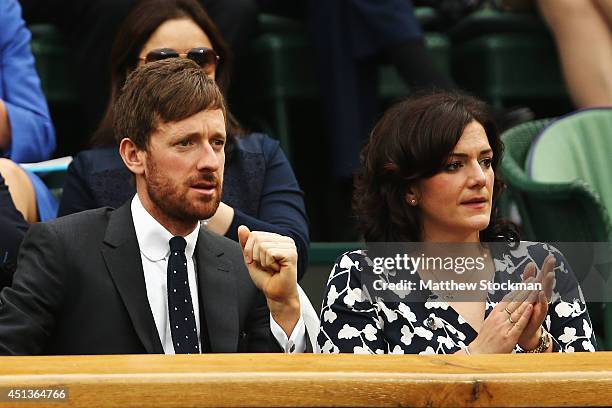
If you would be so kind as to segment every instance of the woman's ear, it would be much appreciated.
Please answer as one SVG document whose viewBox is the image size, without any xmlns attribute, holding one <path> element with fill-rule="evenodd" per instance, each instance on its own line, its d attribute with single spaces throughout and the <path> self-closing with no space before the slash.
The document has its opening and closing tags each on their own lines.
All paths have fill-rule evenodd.
<svg viewBox="0 0 612 408">
<path fill-rule="evenodd" d="M 406 189 L 405 196 L 405 200 L 409 205 L 413 206 L 417 206 L 419 201 L 418 196 L 419 198 L 418 193 L 414 187 L 409 187 Z"/>
<path fill-rule="evenodd" d="M 127 138 L 123 138 L 120 143 L 119 148 L 119 152 L 125 165 L 132 173 L 136 175 L 144 173 L 145 166 L 146 156 L 145 152 L 139 149 L 131 139 Z"/>
</svg>

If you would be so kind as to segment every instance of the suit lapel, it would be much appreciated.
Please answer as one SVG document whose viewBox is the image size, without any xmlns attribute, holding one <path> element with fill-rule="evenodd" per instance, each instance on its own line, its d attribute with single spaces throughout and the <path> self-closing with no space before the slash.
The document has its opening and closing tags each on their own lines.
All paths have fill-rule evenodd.
<svg viewBox="0 0 612 408">
<path fill-rule="evenodd" d="M 106 245 L 101 250 L 108 269 L 127 310 L 133 325 L 138 336 L 148 353 L 164 353 L 155 324 L 148 300 L 141 258 L 130 208 L 131 200 L 113 212 L 110 217 L 104 241 Z"/>
<path fill-rule="evenodd" d="M 235 279 L 232 273 L 232 267 L 230 262 L 224 259 L 222 250 L 215 245 L 211 233 L 201 229 L 198 238 L 196 250 L 197 256 L 198 282 L 199 297 L 203 306 L 212 353 L 229 352 L 236 352 L 238 348 L 239 319 L 238 308 L 238 299 Z"/>
</svg>

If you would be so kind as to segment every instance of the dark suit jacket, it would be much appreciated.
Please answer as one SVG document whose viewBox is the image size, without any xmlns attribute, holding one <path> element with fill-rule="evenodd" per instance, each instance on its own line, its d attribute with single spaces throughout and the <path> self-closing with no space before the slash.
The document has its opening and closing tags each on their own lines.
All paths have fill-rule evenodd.
<svg viewBox="0 0 612 408">
<path fill-rule="evenodd" d="M 17 255 L 19 247 L 29 226 L 20 212 L 16 209 L 2 175 L 0 173 L 0 289 L 7 285 L 10 285 L 16 265 Z"/>
<path fill-rule="evenodd" d="M 51 221 L 32 225 L 23 242 L 12 286 L 0 291 L 0 354 L 105 354 L 164 353 L 148 301 L 139 249 L 129 202 L 116 210 L 105 208 L 87 211 Z M 253 284 L 243 261 L 242 252 L 236 242 L 201 229 L 198 238 L 195 254 L 200 304 L 201 335 L 204 350 L 212 352 L 272 352 L 281 350 L 269 329 L 269 313 L 264 296 Z"/>
</svg>

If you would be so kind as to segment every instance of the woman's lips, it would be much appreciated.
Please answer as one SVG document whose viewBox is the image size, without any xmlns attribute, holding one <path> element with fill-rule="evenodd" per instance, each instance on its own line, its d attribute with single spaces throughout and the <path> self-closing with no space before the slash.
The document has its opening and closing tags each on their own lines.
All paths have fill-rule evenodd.
<svg viewBox="0 0 612 408">
<path fill-rule="evenodd" d="M 488 201 L 486 198 L 482 197 L 482 198 L 478 197 L 473 199 L 467 200 L 461 203 L 461 205 L 469 208 L 476 209 L 480 209 L 484 208 L 488 205 Z"/>
<path fill-rule="evenodd" d="M 471 202 L 467 203 L 462 203 L 463 206 L 474 209 L 481 209 L 486 207 L 487 203 L 488 202 Z"/>
</svg>

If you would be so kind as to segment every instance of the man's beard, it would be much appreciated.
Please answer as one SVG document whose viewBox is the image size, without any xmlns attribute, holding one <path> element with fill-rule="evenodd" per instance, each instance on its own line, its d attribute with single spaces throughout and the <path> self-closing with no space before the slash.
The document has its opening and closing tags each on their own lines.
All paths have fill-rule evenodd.
<svg viewBox="0 0 612 408">
<path fill-rule="evenodd" d="M 201 173 L 184 181 L 171 179 L 163 176 L 154 162 L 147 162 L 147 172 L 148 176 L 146 181 L 147 191 L 152 202 L 165 216 L 184 223 L 194 223 L 198 221 L 210 218 L 215 214 L 220 203 L 222 188 L 222 184 L 215 173 Z M 190 201 L 187 196 L 191 186 L 199 181 L 216 182 L 216 195 L 207 200 L 199 196 L 197 202 Z M 185 187 L 183 191 L 179 191 L 181 187 Z"/>
</svg>

